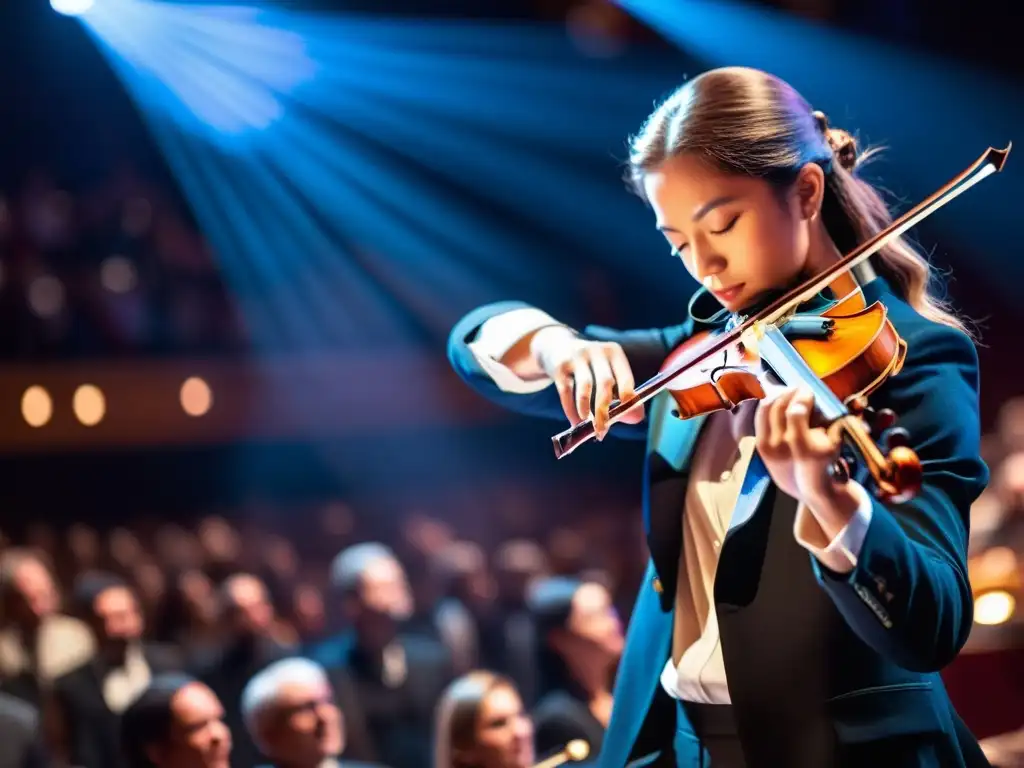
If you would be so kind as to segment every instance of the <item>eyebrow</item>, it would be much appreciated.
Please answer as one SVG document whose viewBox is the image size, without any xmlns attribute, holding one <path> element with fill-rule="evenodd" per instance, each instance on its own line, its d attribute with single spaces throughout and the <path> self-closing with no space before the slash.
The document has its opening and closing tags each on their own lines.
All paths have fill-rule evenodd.
<svg viewBox="0 0 1024 768">
<path fill-rule="evenodd" d="M 723 205 L 733 202 L 739 198 L 732 196 L 723 196 L 714 199 L 706 203 L 695 212 L 692 217 L 692 222 L 697 222 L 713 210 Z M 679 233 L 679 230 L 667 225 L 658 225 L 658 230 L 664 232 L 670 232 Z"/>
</svg>

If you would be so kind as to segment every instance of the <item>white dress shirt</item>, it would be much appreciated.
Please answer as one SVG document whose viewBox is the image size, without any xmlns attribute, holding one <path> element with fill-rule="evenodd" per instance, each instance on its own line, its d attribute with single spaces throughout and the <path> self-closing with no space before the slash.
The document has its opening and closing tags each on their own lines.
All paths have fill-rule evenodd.
<svg viewBox="0 0 1024 768">
<path fill-rule="evenodd" d="M 660 681 L 671 697 L 700 703 L 729 704 L 730 700 L 714 601 L 714 580 L 720 551 L 754 450 L 753 415 L 756 404 L 752 402 L 741 407 L 736 413 L 720 412 L 710 415 L 694 450 L 685 505 L 681 556 L 686 566 L 680 569 L 676 595 L 672 652 Z M 504 393 L 533 394 L 553 384 L 551 378 L 522 379 L 500 361 L 519 340 L 543 327 L 559 323 L 537 308 L 520 308 L 488 319 L 468 347 L 479 365 Z M 794 529 L 795 539 L 827 567 L 840 572 L 855 564 L 872 516 L 872 501 L 859 485 L 862 502 L 849 524 L 830 542 L 806 506 L 799 504 Z"/>
</svg>

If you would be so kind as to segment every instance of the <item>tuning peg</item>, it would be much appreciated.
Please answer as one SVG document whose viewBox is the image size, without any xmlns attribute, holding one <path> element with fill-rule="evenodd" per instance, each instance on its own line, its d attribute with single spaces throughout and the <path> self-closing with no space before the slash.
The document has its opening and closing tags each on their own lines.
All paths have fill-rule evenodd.
<svg viewBox="0 0 1024 768">
<path fill-rule="evenodd" d="M 881 437 L 881 442 L 886 453 L 890 452 L 894 447 L 904 447 L 909 446 L 910 440 L 910 435 L 907 430 L 899 427 L 893 427 L 886 430 Z"/>
</svg>

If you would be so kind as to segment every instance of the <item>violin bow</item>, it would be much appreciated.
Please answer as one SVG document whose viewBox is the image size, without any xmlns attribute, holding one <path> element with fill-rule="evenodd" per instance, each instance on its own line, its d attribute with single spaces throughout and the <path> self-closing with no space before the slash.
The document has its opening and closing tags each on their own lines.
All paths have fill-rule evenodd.
<svg viewBox="0 0 1024 768">
<path fill-rule="evenodd" d="M 713 337 L 699 347 L 687 361 L 673 370 L 662 371 L 637 388 L 632 397 L 613 404 L 609 410 L 609 425 L 614 424 L 620 416 L 640 404 L 645 403 L 665 389 L 668 384 L 681 374 L 725 349 L 752 330 L 757 334 L 760 327 L 784 319 L 795 307 L 815 296 L 841 274 L 849 271 L 879 251 L 892 241 L 989 176 L 1001 171 L 1012 148 L 1012 142 L 1003 149 L 989 148 L 967 168 L 931 195 L 900 216 L 885 228 L 823 271 L 787 292 L 757 313 L 744 319 L 728 332 Z M 552 437 L 556 458 L 560 460 L 596 435 L 592 417 Z"/>
</svg>

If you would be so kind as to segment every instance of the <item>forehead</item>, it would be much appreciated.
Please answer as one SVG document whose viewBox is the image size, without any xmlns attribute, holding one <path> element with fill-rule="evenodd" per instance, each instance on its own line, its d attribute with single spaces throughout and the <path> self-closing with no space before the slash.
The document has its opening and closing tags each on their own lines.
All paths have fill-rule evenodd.
<svg viewBox="0 0 1024 768">
<path fill-rule="evenodd" d="M 229 594 L 234 601 L 240 604 L 245 604 L 264 599 L 265 591 L 262 583 L 254 577 L 239 577 L 232 582 L 229 588 Z"/>
<path fill-rule="evenodd" d="M 330 688 L 324 680 L 289 681 L 279 687 L 275 698 L 278 705 L 284 707 L 297 706 L 308 702 L 313 699 L 319 699 L 331 693 Z"/>
<path fill-rule="evenodd" d="M 659 225 L 683 222 L 660 219 L 671 216 L 674 220 L 684 215 L 687 221 L 707 203 L 722 197 L 757 197 L 767 192 L 767 184 L 757 178 L 724 173 L 696 156 L 685 154 L 671 158 L 645 176 L 644 187 L 646 195 L 659 217 Z"/>
<path fill-rule="evenodd" d="M 601 585 L 594 583 L 586 583 L 579 587 L 573 596 L 572 605 L 576 611 L 587 613 L 603 610 L 610 605 L 610 595 L 607 589 Z"/>
<path fill-rule="evenodd" d="M 480 711 L 480 718 L 485 724 L 489 721 L 518 713 L 523 710 L 523 704 L 517 692 L 507 685 L 499 685 L 490 691 L 483 700 Z"/>
<path fill-rule="evenodd" d="M 17 565 L 14 574 L 14 580 L 20 583 L 29 583 L 48 582 L 51 580 L 49 570 L 37 559 L 30 557 L 25 559 Z"/>
<path fill-rule="evenodd" d="M 223 709 L 219 700 L 213 692 L 204 684 L 196 682 L 185 686 L 175 694 L 171 701 L 171 710 L 176 721 L 186 728 L 199 725 L 213 718 L 220 718 L 223 714 Z"/>
<path fill-rule="evenodd" d="M 103 590 L 96 598 L 94 603 L 96 611 L 105 611 L 121 609 L 134 605 L 134 597 L 129 589 L 125 586 L 116 586 Z"/>
<path fill-rule="evenodd" d="M 374 559 L 367 564 L 362 575 L 362 579 L 365 584 L 370 584 L 393 581 L 397 579 L 401 579 L 403 575 L 401 567 L 394 558 L 381 556 Z"/>
</svg>

